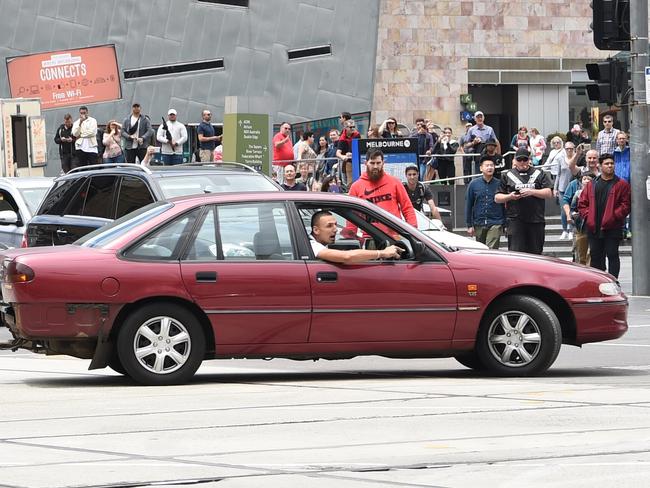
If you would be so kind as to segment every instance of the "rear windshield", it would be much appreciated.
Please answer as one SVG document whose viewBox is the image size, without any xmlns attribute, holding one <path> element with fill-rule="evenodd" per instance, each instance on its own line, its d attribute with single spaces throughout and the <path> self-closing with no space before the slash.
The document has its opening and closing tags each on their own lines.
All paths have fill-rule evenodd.
<svg viewBox="0 0 650 488">
<path fill-rule="evenodd" d="M 218 174 L 204 174 L 171 176 L 165 176 L 158 179 L 158 183 L 165 198 L 169 199 L 174 197 L 208 193 L 239 192 L 279 191 L 278 187 L 271 181 L 264 176 L 259 174 L 226 174 L 222 173 Z"/>
<path fill-rule="evenodd" d="M 142 223 L 161 214 L 173 206 L 173 204 L 166 202 L 155 202 L 128 214 L 84 236 L 72 244 L 94 248 L 103 247 L 109 244 L 114 240 L 120 237 Z"/>
</svg>

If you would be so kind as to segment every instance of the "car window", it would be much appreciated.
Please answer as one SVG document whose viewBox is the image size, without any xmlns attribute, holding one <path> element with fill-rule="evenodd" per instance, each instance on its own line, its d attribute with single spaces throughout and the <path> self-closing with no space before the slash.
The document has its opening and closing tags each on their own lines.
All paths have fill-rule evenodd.
<svg viewBox="0 0 650 488">
<path fill-rule="evenodd" d="M 368 249 L 382 249 L 389 244 L 393 244 L 403 248 L 404 252 L 400 261 L 415 260 L 413 249 L 413 236 L 388 221 L 380 220 L 378 216 L 356 208 L 341 206 L 335 206 L 326 208 L 316 207 L 312 204 L 301 204 L 298 209 L 307 234 L 311 234 L 311 218 L 314 213 L 321 210 L 329 211 L 337 220 L 337 231 L 334 243 L 330 244 L 330 248 L 350 249 L 355 247 L 350 244 L 359 242 L 357 247 Z"/>
<path fill-rule="evenodd" d="M 13 211 L 19 213 L 18 208 L 13 198 L 10 193 L 5 190 L 0 190 L 0 211 L 8 211 L 6 210 Z"/>
<path fill-rule="evenodd" d="M 179 255 L 185 241 L 191 232 L 196 218 L 201 209 L 197 209 L 178 217 L 152 233 L 124 253 L 127 258 L 153 260 L 177 260 Z"/>
<path fill-rule="evenodd" d="M 146 222 L 173 207 L 173 204 L 166 202 L 156 202 L 149 205 L 124 216 L 82 237 L 73 243 L 76 245 L 80 245 L 84 247 L 102 247 L 108 245 L 116 239 L 120 237 L 142 223 Z"/>
<path fill-rule="evenodd" d="M 114 219 L 113 208 L 113 200 L 115 183 L 117 178 L 115 175 L 96 175 L 91 178 L 87 185 L 80 190 L 65 211 L 66 215 L 78 215 L 110 219 Z"/>
<path fill-rule="evenodd" d="M 68 205 L 78 198 L 80 190 L 87 185 L 88 179 L 84 177 L 72 179 L 64 179 L 56 181 L 43 201 L 39 209 L 38 213 L 48 215 L 63 215 Z"/>
<path fill-rule="evenodd" d="M 34 214 L 39 205 L 50 188 L 49 186 L 47 187 L 21 188 L 19 191 L 29 210 L 33 214 Z"/>
<path fill-rule="evenodd" d="M 154 201 L 153 197 L 147 185 L 142 179 L 131 176 L 125 176 L 121 178 L 118 196 L 116 217 L 121 217 L 132 211 L 145 206 Z"/>
<path fill-rule="evenodd" d="M 233 205 L 225 205 L 218 207 L 218 221 L 221 246 L 221 254 L 224 260 L 293 260 L 295 255 L 293 248 L 286 209 L 283 203 L 277 202 L 270 202 L 266 203 Z"/>
<path fill-rule="evenodd" d="M 197 261 L 213 261 L 217 259 L 218 253 L 218 249 L 216 235 L 216 215 L 215 208 L 211 207 L 200 226 L 198 231 L 189 246 L 184 260 Z"/>
<path fill-rule="evenodd" d="M 163 176 L 158 179 L 158 183 L 165 198 L 167 199 L 179 196 L 208 193 L 239 192 L 264 191 L 278 191 L 277 187 L 263 175 L 254 173 L 237 174 L 219 173 L 216 172 L 212 174 L 208 173 L 172 176 Z"/>
</svg>

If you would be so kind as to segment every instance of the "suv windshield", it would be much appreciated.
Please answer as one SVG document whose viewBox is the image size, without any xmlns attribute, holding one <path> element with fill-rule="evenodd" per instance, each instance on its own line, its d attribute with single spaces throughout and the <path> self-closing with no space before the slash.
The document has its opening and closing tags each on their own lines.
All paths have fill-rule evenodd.
<svg viewBox="0 0 650 488">
<path fill-rule="evenodd" d="M 164 212 L 174 205 L 167 202 L 155 202 L 128 214 L 82 237 L 72 244 L 84 247 L 89 247 L 93 248 L 105 246 L 126 233 L 141 223 L 146 221 Z"/>
<path fill-rule="evenodd" d="M 43 187 L 39 187 L 19 188 L 19 191 L 31 213 L 34 214 L 45 195 L 49 190 L 51 186 L 45 186 Z"/>
<path fill-rule="evenodd" d="M 194 175 L 165 176 L 158 179 L 158 183 L 162 191 L 165 198 L 168 199 L 179 196 L 208 193 L 239 192 L 278 191 L 278 187 L 271 181 L 262 175 L 249 173 L 245 174 L 211 174 L 203 173 Z"/>
</svg>

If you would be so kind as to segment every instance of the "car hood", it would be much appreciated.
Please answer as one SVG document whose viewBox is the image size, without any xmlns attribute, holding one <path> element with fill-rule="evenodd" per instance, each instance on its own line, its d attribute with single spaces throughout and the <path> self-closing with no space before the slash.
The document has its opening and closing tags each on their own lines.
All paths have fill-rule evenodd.
<svg viewBox="0 0 650 488">
<path fill-rule="evenodd" d="M 425 229 L 420 231 L 435 241 L 443 244 L 449 247 L 461 249 L 470 249 L 485 250 L 489 249 L 486 245 L 473 239 L 462 236 L 448 231 L 435 229 Z"/>
</svg>

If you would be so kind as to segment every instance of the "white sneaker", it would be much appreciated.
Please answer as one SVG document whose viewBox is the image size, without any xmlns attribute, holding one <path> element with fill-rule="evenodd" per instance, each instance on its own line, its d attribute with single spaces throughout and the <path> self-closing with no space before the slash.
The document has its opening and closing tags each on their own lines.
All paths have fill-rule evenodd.
<svg viewBox="0 0 650 488">
<path fill-rule="evenodd" d="M 567 232 L 565 231 L 564 230 L 559 238 L 559 240 L 566 240 L 567 238 Z"/>
<path fill-rule="evenodd" d="M 569 240 L 573 240 L 574 236 L 572 231 L 568 232 L 568 234 L 567 239 Z"/>
</svg>

